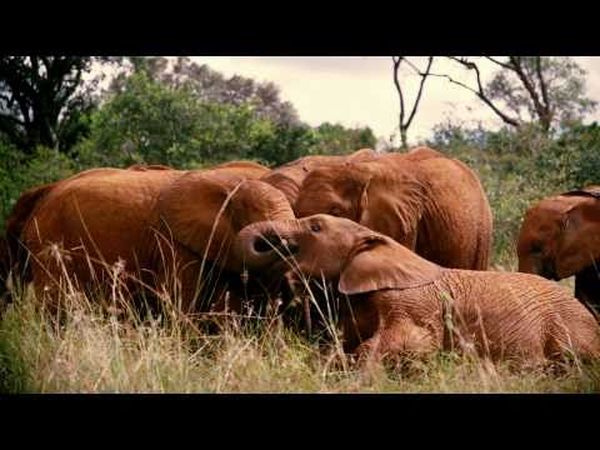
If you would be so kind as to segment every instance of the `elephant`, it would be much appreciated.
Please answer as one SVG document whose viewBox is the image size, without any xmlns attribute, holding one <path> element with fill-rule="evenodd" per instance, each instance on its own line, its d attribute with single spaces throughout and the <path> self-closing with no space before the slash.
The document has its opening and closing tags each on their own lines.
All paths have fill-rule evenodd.
<svg viewBox="0 0 600 450">
<path fill-rule="evenodd" d="M 313 170 L 319 167 L 326 166 L 339 166 L 349 161 L 365 161 L 377 158 L 377 153 L 373 150 L 369 148 L 364 148 L 358 150 L 351 154 L 347 155 L 316 155 L 303 157 L 278 167 L 265 175 L 261 179 L 282 191 L 286 196 L 292 205 L 296 200 L 301 185 L 306 176 Z"/>
<path fill-rule="evenodd" d="M 248 178 L 253 178 L 257 179 L 271 172 L 271 169 L 258 163 L 251 161 L 227 161 L 229 162 L 222 163 L 209 168 L 211 169 L 226 169 L 231 173 L 238 173 L 238 174 Z M 152 170 L 178 170 L 169 166 L 157 164 L 150 165 L 142 164 L 135 164 L 127 167 L 127 170 L 145 171 Z"/>
<path fill-rule="evenodd" d="M 575 275 L 575 297 L 582 301 L 596 314 L 600 314 L 600 280 L 597 266 L 600 261 L 600 186 L 588 186 L 588 187 L 545 198 L 532 206 L 526 212 L 520 231 L 517 244 L 517 252 L 519 260 L 519 271 L 538 274 L 548 279 L 559 280 Z"/>
<path fill-rule="evenodd" d="M 271 172 L 271 169 L 258 163 L 251 161 L 229 161 L 218 165 L 211 168 L 212 169 L 226 169 L 232 173 L 238 173 L 238 174 L 248 178 L 259 179 L 265 176 Z"/>
<path fill-rule="evenodd" d="M 237 237 L 247 262 L 256 260 L 263 264 L 271 258 L 270 272 L 294 270 L 302 277 L 316 277 L 331 281 L 348 301 L 342 301 L 339 314 L 344 350 L 355 354 L 359 361 L 403 360 L 448 350 L 475 355 L 494 362 L 503 361 L 518 367 L 567 360 L 574 355 L 583 360 L 600 357 L 600 326 L 588 310 L 562 287 L 537 275 L 514 272 L 499 272 L 444 268 L 423 258 L 391 238 L 348 219 L 321 214 L 295 220 L 254 223 L 243 229 Z"/>
<path fill-rule="evenodd" d="M 7 221 L 7 235 L 13 254 L 24 248 L 32 260 L 25 281 L 33 281 L 37 297 L 45 299 L 50 310 L 57 311 L 62 286 L 59 281 L 66 272 L 82 287 L 120 283 L 131 291 L 139 290 L 140 284 L 155 293 L 174 282 L 180 291 L 182 311 L 190 312 L 207 310 L 208 305 L 197 305 L 199 283 L 215 295 L 211 306 L 219 310 L 224 309 L 229 298 L 225 293 L 231 285 L 239 285 L 240 274 L 255 268 L 243 266 L 239 251 L 233 244 L 237 232 L 246 225 L 256 221 L 293 218 L 293 212 L 285 196 L 275 188 L 255 178 L 256 167 L 251 168 L 251 176 L 243 176 L 244 164 L 204 170 L 184 171 L 168 169 L 126 169 L 104 168 L 88 170 L 64 180 L 31 189 L 21 196 Z M 231 309 L 239 310 L 242 301 L 239 297 L 232 299 Z M 21 262 L 25 255 L 20 252 Z"/>
<path fill-rule="evenodd" d="M 134 164 L 128 167 L 127 166 L 127 170 L 143 171 L 154 170 L 177 170 L 169 166 L 157 164 L 149 165 L 138 163 L 139 164 Z"/>
<path fill-rule="evenodd" d="M 7 239 L 0 235 L 0 311 L 2 306 L 9 301 L 9 295 L 7 283 L 9 278 L 11 261 Z"/>
<path fill-rule="evenodd" d="M 419 147 L 408 153 L 395 153 L 384 155 L 370 161 L 346 163 L 343 167 L 333 166 L 315 168 L 303 181 L 296 202 L 292 205 L 298 218 L 321 213 L 348 218 L 390 237 L 427 259 L 445 267 L 480 270 L 487 269 L 491 252 L 493 219 L 489 202 L 478 177 L 470 168 L 460 161 L 446 157 L 441 153 L 426 147 Z"/>
</svg>

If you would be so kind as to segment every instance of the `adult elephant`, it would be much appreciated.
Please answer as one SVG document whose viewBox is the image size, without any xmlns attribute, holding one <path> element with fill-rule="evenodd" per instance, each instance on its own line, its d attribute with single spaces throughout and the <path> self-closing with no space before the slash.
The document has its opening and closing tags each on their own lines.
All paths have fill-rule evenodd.
<svg viewBox="0 0 600 450">
<path fill-rule="evenodd" d="M 1 312 L 5 304 L 9 301 L 8 282 L 10 271 L 10 264 L 11 266 L 10 257 L 8 243 L 5 237 L 0 236 L 0 315 L 1 317 Z"/>
<path fill-rule="evenodd" d="M 274 169 L 263 177 L 262 180 L 281 190 L 286 196 L 292 205 L 296 200 L 303 181 L 310 172 L 318 167 L 327 166 L 339 166 L 349 161 L 365 161 L 377 158 L 377 153 L 373 150 L 368 148 L 360 149 L 349 155 L 316 155 L 303 157 L 291 162 L 285 164 Z"/>
<path fill-rule="evenodd" d="M 212 169 L 226 169 L 232 173 L 236 173 L 240 175 L 248 178 L 259 179 L 265 176 L 271 172 L 271 169 L 259 163 L 252 161 L 229 161 L 218 165 L 211 168 Z"/>
<path fill-rule="evenodd" d="M 265 263 L 269 258 L 272 262 L 271 272 L 293 270 L 304 276 L 322 278 L 334 282 L 340 292 L 347 295 L 347 302 L 341 301 L 339 314 L 345 351 L 357 353 L 359 357 L 378 360 L 388 356 L 397 357 L 424 355 L 440 350 L 471 352 L 494 361 L 507 360 L 519 365 L 541 365 L 554 360 L 568 360 L 574 356 L 584 359 L 600 357 L 600 327 L 589 312 L 560 286 L 536 275 L 517 273 L 447 269 L 424 259 L 392 239 L 347 219 L 320 214 L 297 220 L 255 223 L 240 231 L 239 240 L 247 261 Z"/>
<path fill-rule="evenodd" d="M 491 250 L 492 236 L 492 214 L 487 197 L 477 176 L 468 166 L 427 147 L 420 147 L 410 152 L 389 154 L 367 162 L 349 162 L 342 166 L 331 166 L 314 169 L 304 180 L 297 199 L 293 206 L 297 217 L 304 217 L 319 213 L 323 213 L 347 218 L 389 236 L 425 258 L 445 267 L 481 270 L 487 269 Z"/>
<path fill-rule="evenodd" d="M 539 274 L 549 279 L 558 280 L 575 275 L 575 296 L 600 315 L 600 284 L 598 263 L 600 262 L 600 186 L 590 186 L 585 188 L 546 198 L 529 208 L 525 215 L 520 231 L 517 247 L 519 262 L 519 271 Z"/>
<path fill-rule="evenodd" d="M 206 168 L 215 170 L 220 169 L 227 169 L 230 173 L 234 173 L 249 178 L 258 179 L 272 171 L 271 169 L 259 163 L 253 161 L 239 160 L 225 162 L 208 168 Z M 152 165 L 140 164 L 135 164 L 126 168 L 129 170 L 144 171 L 153 170 L 179 170 L 169 166 L 156 164 Z"/>
<path fill-rule="evenodd" d="M 212 303 L 218 309 L 224 308 L 225 292 L 244 269 L 238 249 L 232 245 L 237 232 L 246 225 L 260 220 L 293 218 L 292 209 L 282 193 L 266 183 L 242 175 L 240 167 L 221 167 L 205 171 L 117 169 L 93 169 L 58 182 L 32 189 L 22 195 L 7 222 L 7 233 L 14 249 L 25 248 L 31 257 L 31 270 L 27 272 L 35 287 L 37 296 L 46 298 L 51 309 L 58 306 L 66 275 L 84 287 L 117 283 L 137 292 L 140 283 L 155 292 L 173 283 L 179 291 L 182 311 L 206 310 L 210 305 L 195 305 L 199 295 L 205 300 L 207 291 L 212 294 Z M 240 308 L 239 300 L 231 307 Z"/>
</svg>

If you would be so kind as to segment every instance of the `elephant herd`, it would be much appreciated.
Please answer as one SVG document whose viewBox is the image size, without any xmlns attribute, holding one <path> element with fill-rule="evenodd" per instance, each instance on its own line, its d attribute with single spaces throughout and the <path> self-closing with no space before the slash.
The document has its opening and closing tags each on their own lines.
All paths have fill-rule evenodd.
<svg viewBox="0 0 600 450">
<path fill-rule="evenodd" d="M 7 221 L 5 241 L 0 241 L 0 277 L 33 282 L 36 296 L 52 313 L 60 310 L 64 292 L 75 285 L 84 291 L 115 286 L 155 298 L 172 291 L 183 313 L 242 311 L 244 305 L 262 305 L 278 298 L 289 306 L 296 285 L 308 287 L 322 281 L 329 281 L 339 301 L 339 325 L 345 350 L 365 362 L 419 356 L 442 350 L 469 352 L 496 361 L 502 360 L 535 366 L 556 360 L 587 359 L 600 357 L 600 328 L 594 310 L 600 306 L 600 283 L 594 266 L 600 255 L 600 188 L 591 187 L 542 200 L 526 213 L 517 245 L 520 273 L 488 271 L 493 233 L 492 212 L 480 180 L 468 166 L 425 146 L 403 153 L 379 153 L 367 148 L 345 156 L 308 156 L 273 169 L 245 161 L 227 163 L 201 170 L 182 171 L 163 166 L 133 166 L 126 169 L 103 168 L 88 170 L 61 181 L 33 188 L 22 194 Z M 576 279 L 575 297 L 553 281 L 573 275 Z M 313 307 L 326 299 L 316 294 Z"/>
</svg>

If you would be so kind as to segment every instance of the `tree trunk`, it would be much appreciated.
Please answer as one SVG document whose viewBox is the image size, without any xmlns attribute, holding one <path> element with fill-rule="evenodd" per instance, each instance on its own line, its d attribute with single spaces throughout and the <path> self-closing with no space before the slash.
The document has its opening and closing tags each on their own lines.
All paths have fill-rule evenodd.
<svg viewBox="0 0 600 450">
<path fill-rule="evenodd" d="M 405 150 L 408 149 L 407 136 L 407 129 L 403 127 L 400 127 L 401 147 L 401 148 Z"/>
</svg>

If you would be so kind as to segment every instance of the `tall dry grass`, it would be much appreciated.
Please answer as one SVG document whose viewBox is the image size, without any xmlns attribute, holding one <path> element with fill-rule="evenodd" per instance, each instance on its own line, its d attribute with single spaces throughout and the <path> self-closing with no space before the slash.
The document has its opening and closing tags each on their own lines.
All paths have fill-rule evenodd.
<svg viewBox="0 0 600 450">
<path fill-rule="evenodd" d="M 475 358 L 451 353 L 439 353 L 424 361 L 414 361 L 402 370 L 376 366 L 366 370 L 358 369 L 350 358 L 342 352 L 338 339 L 323 345 L 282 324 L 279 316 L 230 317 L 217 333 L 206 332 L 197 323 L 176 315 L 119 317 L 80 293 L 64 299 L 66 311 L 60 326 L 40 308 L 30 288 L 17 295 L 0 322 L 0 392 L 167 392 L 190 393 L 215 392 L 540 392 L 600 392 L 600 363 L 583 366 L 574 365 L 559 374 L 541 370 L 516 372 L 503 365 L 494 365 Z"/>
<path fill-rule="evenodd" d="M 122 266 L 118 263 L 103 267 L 109 275 L 102 289 L 81 290 L 68 269 L 60 250 L 55 248 L 56 261 L 61 267 L 58 292 L 63 309 L 59 319 L 45 311 L 31 286 L 11 285 L 13 301 L 0 317 L 0 392 L 377 392 L 600 392 L 600 361 L 592 364 L 570 366 L 559 373 L 541 370 L 515 371 L 503 364 L 494 365 L 468 355 L 441 352 L 425 360 L 411 361 L 401 369 L 380 365 L 361 370 L 342 349 L 342 338 L 336 328 L 338 299 L 328 290 L 313 296 L 312 285 L 298 273 L 294 260 L 289 261 L 303 289 L 325 326 L 320 335 L 307 337 L 298 327 L 284 325 L 281 317 L 271 308 L 251 308 L 240 315 L 208 313 L 194 318 L 180 313 L 180 284 L 176 278 L 177 268 L 172 268 L 173 279 L 154 293 L 159 302 L 159 309 L 142 310 L 132 307 L 134 300 L 123 279 Z"/>
</svg>

